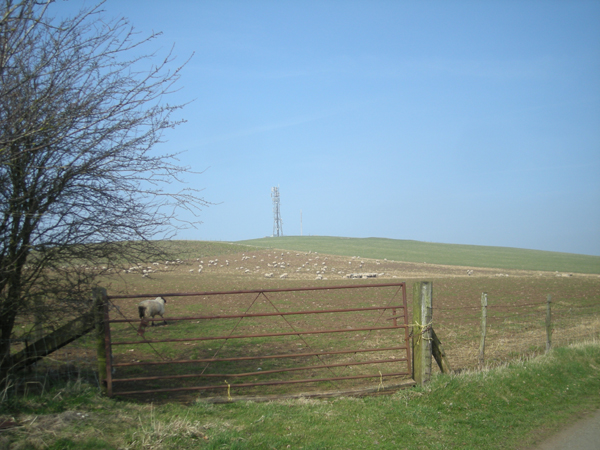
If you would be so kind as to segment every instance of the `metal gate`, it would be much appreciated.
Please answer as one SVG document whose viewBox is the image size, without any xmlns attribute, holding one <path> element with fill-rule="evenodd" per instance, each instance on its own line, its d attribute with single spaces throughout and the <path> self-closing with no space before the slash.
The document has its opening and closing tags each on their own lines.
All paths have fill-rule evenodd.
<svg viewBox="0 0 600 450">
<path fill-rule="evenodd" d="M 346 395 L 393 389 L 412 384 L 408 318 L 405 283 L 374 284 L 237 291 L 109 296 L 105 316 L 105 344 L 111 358 L 107 358 L 107 390 L 109 395 L 170 395 L 186 391 L 196 391 L 196 395 L 215 401 L 245 398 Z M 137 301 L 160 296 L 166 299 L 166 326 L 147 326 L 143 334 L 138 333 Z M 157 316 L 152 325 L 162 324 L 162 319 Z"/>
</svg>

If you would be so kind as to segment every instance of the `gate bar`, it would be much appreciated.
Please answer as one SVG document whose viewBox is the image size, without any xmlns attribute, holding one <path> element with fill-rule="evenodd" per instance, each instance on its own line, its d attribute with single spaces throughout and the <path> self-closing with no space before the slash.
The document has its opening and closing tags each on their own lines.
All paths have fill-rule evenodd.
<svg viewBox="0 0 600 450">
<path fill-rule="evenodd" d="M 356 308 L 346 309 L 316 310 L 283 312 L 269 313 L 252 313 L 232 315 L 217 315 L 205 316 L 183 317 L 177 317 L 169 318 L 169 320 L 174 321 L 206 319 L 208 320 L 217 319 L 244 318 L 251 317 L 263 317 L 278 316 L 297 315 L 320 314 L 332 313 L 351 312 L 397 309 L 400 308 L 404 308 L 404 306 L 400 306 L 375 307 Z M 140 319 L 111 319 L 109 323 L 119 323 L 136 322 Z M 148 321 L 162 321 L 163 319 L 159 319 L 149 318 Z M 399 316 L 391 316 L 394 317 L 401 317 Z"/>
<path fill-rule="evenodd" d="M 164 362 L 146 362 L 124 363 L 116 363 L 111 366 L 113 367 L 120 367 L 142 365 L 169 365 L 176 364 L 199 363 L 206 363 L 232 361 L 258 360 L 267 359 L 273 359 L 299 357 L 318 356 L 358 353 L 387 351 L 402 350 L 408 350 L 409 346 L 402 346 L 400 347 L 394 347 L 367 349 L 362 349 L 328 352 L 318 352 L 304 353 L 257 356 L 230 358 L 215 358 L 191 360 L 179 360 Z"/>
<path fill-rule="evenodd" d="M 251 376 L 298 371 L 308 370 L 323 369 L 335 367 L 339 367 L 378 364 L 404 362 L 408 359 L 404 358 L 399 358 L 397 359 L 388 359 L 363 361 L 351 363 L 347 362 L 327 365 L 305 366 L 282 369 L 276 369 L 234 374 L 195 374 L 173 375 L 142 377 L 130 378 L 112 379 L 113 383 L 119 382 L 140 381 L 145 381 L 167 379 L 200 378 L 215 378 L 220 377 L 225 378 L 246 377 Z"/>
<path fill-rule="evenodd" d="M 165 392 L 173 392 L 194 390 L 194 391 L 220 388 L 225 389 L 232 387 L 248 387 L 274 385 L 296 384 L 305 383 L 335 381 L 371 378 L 379 378 L 397 376 L 410 375 L 410 372 L 396 372 L 398 373 L 393 373 L 366 375 L 339 377 L 316 379 L 307 379 L 284 381 L 263 382 L 255 383 L 243 383 L 231 385 L 198 386 L 194 387 L 157 389 L 140 391 L 136 391 L 114 392 L 114 395 L 128 395 L 143 394 Z"/>
<path fill-rule="evenodd" d="M 245 335 L 222 336 L 198 338 L 176 339 L 149 340 L 133 341 L 124 341 L 112 342 L 112 345 L 128 345 L 169 342 L 209 341 L 220 340 L 265 337 L 296 336 L 313 334 L 327 334 L 348 332 L 369 331 L 389 330 L 403 328 L 407 329 L 411 325 L 399 325 L 397 326 L 379 327 L 359 328 L 345 329 L 323 330 L 301 331 L 282 333 L 272 333 Z"/>
<path fill-rule="evenodd" d="M 405 328 L 405 342 L 407 353 L 407 362 L 408 370 L 412 375 L 412 366 L 411 349 L 409 328 L 407 325 Z M 402 294 L 402 298 L 404 318 L 404 323 L 407 324 L 409 323 L 408 317 L 407 298 L 406 287 L 405 283 L 401 283 L 403 284 Z"/>
<path fill-rule="evenodd" d="M 353 285 L 331 286 L 310 287 L 296 288 L 263 289 L 230 291 L 186 293 L 171 293 L 149 294 L 114 295 L 106 297 L 109 299 L 129 299 L 151 297 L 156 297 L 160 296 L 165 297 L 198 296 L 220 295 L 239 294 L 285 292 L 310 291 L 344 289 L 352 289 L 378 287 L 395 287 L 405 286 L 404 282 L 399 283 L 389 283 L 373 284 Z"/>
</svg>

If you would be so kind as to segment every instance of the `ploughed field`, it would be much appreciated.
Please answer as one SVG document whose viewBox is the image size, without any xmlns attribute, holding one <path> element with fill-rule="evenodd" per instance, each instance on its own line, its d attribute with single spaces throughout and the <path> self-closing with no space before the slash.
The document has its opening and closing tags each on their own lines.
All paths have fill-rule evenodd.
<svg viewBox="0 0 600 450">
<path fill-rule="evenodd" d="M 380 388 L 395 385 L 408 378 L 404 328 L 389 329 L 394 320 L 391 315 L 402 316 L 402 293 L 397 286 L 367 289 L 203 295 L 210 292 L 374 284 L 406 282 L 410 324 L 413 281 L 433 280 L 433 326 L 442 343 L 452 369 L 458 371 L 477 367 L 481 328 L 481 293 L 488 293 L 488 321 L 485 360 L 491 366 L 530 354 L 544 351 L 546 339 L 546 301 L 548 293 L 552 296 L 553 346 L 600 336 L 600 276 L 550 272 L 488 269 L 401 262 L 268 249 L 206 257 L 201 254 L 176 261 L 152 261 L 137 267 L 127 267 L 107 280 L 108 295 L 131 294 L 149 294 L 146 298 L 169 293 L 201 293 L 193 296 L 166 296 L 166 326 L 146 327 L 143 338 L 138 335 L 137 299 L 115 299 L 110 319 L 130 319 L 134 322 L 112 324 L 112 340 L 121 344 L 114 345 L 115 379 L 146 378 L 142 380 L 115 382 L 115 392 L 214 386 L 219 387 L 186 392 L 194 396 L 219 397 L 279 395 L 302 392 L 343 391 L 361 388 Z M 339 313 L 296 315 L 277 315 L 284 312 L 337 310 L 349 308 L 371 308 L 367 310 Z M 233 316 L 244 314 L 275 314 L 267 317 L 229 317 L 209 320 L 207 316 Z M 172 397 L 180 391 L 166 391 L 152 394 L 156 399 Z M 307 334 L 316 329 L 338 331 L 326 334 Z M 152 379 L 164 375 L 173 376 L 168 379 Z M 252 383 L 262 383 L 257 386 L 243 387 Z M 394 311 L 382 307 L 398 306 Z M 165 339 L 173 342 L 151 342 Z M 140 365 L 150 362 L 163 364 Z"/>
</svg>

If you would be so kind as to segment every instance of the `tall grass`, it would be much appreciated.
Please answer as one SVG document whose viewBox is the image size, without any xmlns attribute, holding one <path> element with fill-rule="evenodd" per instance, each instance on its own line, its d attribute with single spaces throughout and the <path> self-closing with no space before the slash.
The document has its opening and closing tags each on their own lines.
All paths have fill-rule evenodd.
<svg viewBox="0 0 600 450">
<path fill-rule="evenodd" d="M 260 247 L 299 251 L 309 251 L 330 254 L 420 263 L 426 262 L 435 264 L 508 269 L 551 271 L 600 274 L 600 256 L 585 255 L 500 247 L 432 243 L 415 241 L 378 238 L 354 238 L 311 236 L 304 237 L 294 236 L 238 241 L 238 244 Z"/>
</svg>

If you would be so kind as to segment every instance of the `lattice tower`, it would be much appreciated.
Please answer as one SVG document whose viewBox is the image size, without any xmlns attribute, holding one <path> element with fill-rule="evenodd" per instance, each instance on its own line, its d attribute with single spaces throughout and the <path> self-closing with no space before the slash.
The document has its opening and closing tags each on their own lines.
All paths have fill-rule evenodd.
<svg viewBox="0 0 600 450">
<path fill-rule="evenodd" d="M 276 237 L 283 236 L 282 221 L 280 211 L 280 202 L 279 187 L 273 187 L 271 191 L 271 196 L 273 204 L 273 213 L 274 217 L 273 232 L 272 236 Z"/>
</svg>

